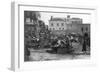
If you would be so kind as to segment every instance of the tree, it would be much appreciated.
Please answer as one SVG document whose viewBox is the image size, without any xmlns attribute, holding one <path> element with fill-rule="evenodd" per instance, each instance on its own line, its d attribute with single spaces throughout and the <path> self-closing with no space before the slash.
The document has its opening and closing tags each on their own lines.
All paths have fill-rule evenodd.
<svg viewBox="0 0 100 73">
<path fill-rule="evenodd" d="M 31 17 L 33 20 L 38 21 L 40 17 L 41 17 L 40 12 L 36 11 L 32 11 L 31 15 L 32 13 Z"/>
</svg>

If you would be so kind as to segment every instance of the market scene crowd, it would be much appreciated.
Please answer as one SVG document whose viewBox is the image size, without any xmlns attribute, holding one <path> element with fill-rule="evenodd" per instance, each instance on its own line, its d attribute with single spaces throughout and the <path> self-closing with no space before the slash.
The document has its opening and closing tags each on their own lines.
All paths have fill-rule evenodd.
<svg viewBox="0 0 100 73">
<path fill-rule="evenodd" d="M 60 59 L 66 59 L 69 58 L 69 59 L 74 59 L 74 57 L 77 58 L 77 56 L 82 55 L 83 56 L 84 55 L 84 56 L 89 56 L 90 55 L 90 29 L 88 27 L 90 27 L 90 24 L 71 24 L 71 27 L 74 26 L 76 27 L 80 25 L 82 26 L 78 27 L 79 28 L 79 32 L 76 31 L 75 33 L 74 31 L 67 31 L 66 28 L 60 28 L 59 30 L 55 30 L 59 28 L 53 27 L 53 25 L 55 25 L 55 24 L 53 24 L 53 22 L 57 22 L 58 23 L 59 20 L 60 22 L 65 22 L 61 25 L 65 27 L 64 25 L 67 21 L 66 19 L 63 19 L 63 20 L 61 18 L 54 18 L 51 16 L 50 20 L 48 20 L 49 21 L 49 23 L 51 23 L 52 22 L 52 24 L 50 24 L 51 25 L 51 27 L 48 25 L 45 24 L 45 22 L 43 20 L 39 19 L 41 16 L 39 12 L 36 12 L 36 11 L 26 11 L 24 12 L 24 61 L 45 61 L 45 60 L 60 60 Z M 76 22 L 78 19 L 77 20 L 75 18 L 72 19 Z M 84 29 L 83 25 L 86 25 Z M 60 23 L 56 25 L 59 26 Z M 70 18 L 70 16 L 67 17 Z M 89 25 L 87 28 L 87 25 Z M 70 24 L 68 26 L 70 25 Z M 74 29 L 74 27 L 73 28 Z M 75 20 L 76 20 L 76 21 Z M 74 23 L 74 22 L 73 23 Z M 52 28 L 53 27 L 53 28 Z M 80 57 L 79 58 L 80 58 Z"/>
</svg>

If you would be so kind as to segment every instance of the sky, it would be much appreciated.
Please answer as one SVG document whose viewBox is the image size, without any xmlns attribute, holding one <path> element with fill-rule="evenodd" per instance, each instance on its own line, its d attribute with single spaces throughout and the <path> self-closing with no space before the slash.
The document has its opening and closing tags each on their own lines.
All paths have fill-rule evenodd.
<svg viewBox="0 0 100 73">
<path fill-rule="evenodd" d="M 51 17 L 51 16 L 56 17 L 63 18 L 67 18 L 67 15 L 70 15 L 71 18 L 82 18 L 83 19 L 83 23 L 91 23 L 91 15 L 85 14 L 75 14 L 63 13 L 59 13 L 47 12 L 40 12 L 41 16 L 41 18 L 40 19 L 44 21 L 46 25 L 49 25 L 49 21 Z"/>
</svg>

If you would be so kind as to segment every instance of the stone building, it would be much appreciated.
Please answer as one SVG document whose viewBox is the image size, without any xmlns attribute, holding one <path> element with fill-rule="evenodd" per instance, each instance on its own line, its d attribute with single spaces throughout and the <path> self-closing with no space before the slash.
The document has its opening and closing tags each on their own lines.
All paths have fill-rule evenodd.
<svg viewBox="0 0 100 73">
<path fill-rule="evenodd" d="M 49 30 L 66 30 L 70 27 L 67 26 L 67 24 L 82 24 L 82 19 L 80 18 L 70 18 L 70 15 L 69 15 L 65 18 L 57 18 L 56 16 L 56 18 L 52 16 L 51 15 L 51 19 L 49 21 Z"/>
<path fill-rule="evenodd" d="M 48 29 L 52 31 L 53 33 L 60 34 L 66 34 L 66 32 L 69 33 L 74 32 L 78 33 L 82 33 L 82 29 L 83 29 L 85 33 L 86 29 L 89 33 L 90 31 L 90 24 L 84 24 L 82 19 L 80 18 L 71 18 L 69 14 L 66 18 L 59 18 L 51 16 L 51 20 L 50 18 L 49 23 Z"/>
</svg>

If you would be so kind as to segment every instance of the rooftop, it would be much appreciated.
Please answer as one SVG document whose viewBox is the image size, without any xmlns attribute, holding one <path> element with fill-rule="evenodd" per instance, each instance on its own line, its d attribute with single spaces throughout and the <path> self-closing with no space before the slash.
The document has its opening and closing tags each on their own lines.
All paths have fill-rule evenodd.
<svg viewBox="0 0 100 73">
<path fill-rule="evenodd" d="M 58 17 L 50 19 L 50 21 L 66 21 L 66 18 L 59 18 Z"/>
<path fill-rule="evenodd" d="M 70 19 L 80 20 L 82 18 L 72 18 Z"/>
</svg>

